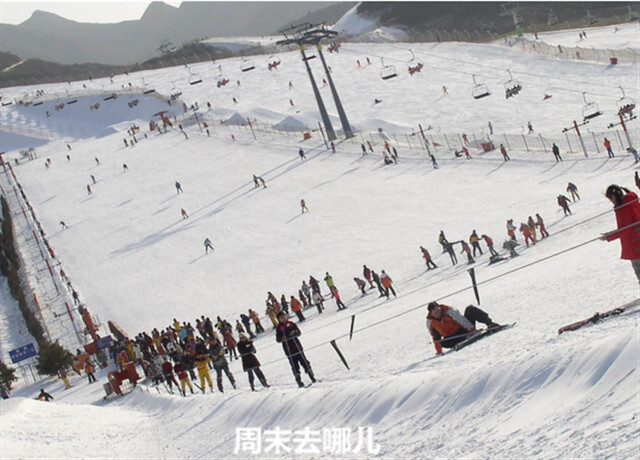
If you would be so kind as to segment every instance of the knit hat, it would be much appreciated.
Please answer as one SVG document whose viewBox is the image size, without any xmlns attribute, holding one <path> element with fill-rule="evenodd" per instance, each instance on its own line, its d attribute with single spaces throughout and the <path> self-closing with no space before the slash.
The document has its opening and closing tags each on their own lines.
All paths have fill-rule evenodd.
<svg viewBox="0 0 640 460">
<path fill-rule="evenodd" d="M 437 302 L 433 301 L 428 304 L 428 311 L 430 312 L 439 305 Z"/>
</svg>

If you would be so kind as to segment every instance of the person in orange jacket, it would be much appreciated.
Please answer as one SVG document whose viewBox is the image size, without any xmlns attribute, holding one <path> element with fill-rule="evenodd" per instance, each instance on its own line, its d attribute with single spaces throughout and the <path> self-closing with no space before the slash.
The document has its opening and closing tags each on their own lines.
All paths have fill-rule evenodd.
<svg viewBox="0 0 640 460">
<path fill-rule="evenodd" d="M 292 294 L 290 298 L 290 303 L 292 311 L 295 313 L 299 320 L 300 321 L 305 321 L 306 318 L 304 316 L 302 312 L 302 306 L 301 302 L 294 296 Z"/>
<path fill-rule="evenodd" d="M 477 307 L 470 305 L 466 308 L 463 316 L 457 309 L 433 301 L 428 304 L 427 327 L 432 337 L 436 352 L 439 355 L 443 354 L 443 348 L 453 348 L 455 345 L 468 338 L 469 334 L 476 330 L 475 325 L 478 322 L 485 324 L 488 328 L 500 326 L 496 323 L 494 323 L 486 312 Z"/>
<path fill-rule="evenodd" d="M 389 275 L 383 270 L 381 272 L 381 276 L 380 278 L 383 289 L 384 288 L 387 299 L 389 299 L 389 292 L 390 290 L 392 294 L 393 292 L 394 297 L 397 297 L 396 293 L 392 285 L 394 283 L 393 282 Z"/>
<path fill-rule="evenodd" d="M 636 276 L 640 283 L 640 203 L 636 194 L 625 188 L 615 185 L 610 185 L 607 189 L 605 195 L 612 203 L 614 206 L 618 229 L 601 235 L 601 239 L 609 242 L 616 239 L 620 239 L 622 251 L 621 252 L 621 259 L 630 260 Z"/>
<path fill-rule="evenodd" d="M 91 362 L 88 358 L 85 364 L 85 374 L 86 372 L 88 378 L 89 384 L 96 382 L 96 378 L 94 375 L 94 367 Z"/>
<path fill-rule="evenodd" d="M 520 226 L 519 231 L 523 233 L 524 238 L 526 245 L 526 247 L 529 247 L 529 242 L 530 240 L 533 245 L 535 245 L 535 240 L 532 235 L 531 229 L 530 228 L 526 223 L 522 222 Z"/>
<path fill-rule="evenodd" d="M 604 139 L 604 143 L 603 143 L 607 151 L 608 156 L 609 158 L 613 158 L 615 156 L 613 151 L 612 150 L 611 143 L 609 139 L 605 137 Z"/>
</svg>

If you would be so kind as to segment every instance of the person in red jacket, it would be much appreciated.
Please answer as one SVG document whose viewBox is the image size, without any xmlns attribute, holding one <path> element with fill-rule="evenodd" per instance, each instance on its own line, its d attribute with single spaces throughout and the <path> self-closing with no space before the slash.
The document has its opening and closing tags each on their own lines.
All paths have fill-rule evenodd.
<svg viewBox="0 0 640 460">
<path fill-rule="evenodd" d="M 621 254 L 621 259 L 630 260 L 635 273 L 640 283 L 640 203 L 636 194 L 625 188 L 615 185 L 610 185 L 607 189 L 605 195 L 612 203 L 614 206 L 618 229 L 604 234 L 600 238 L 609 242 L 616 239 L 620 239 L 622 249 Z"/>
<path fill-rule="evenodd" d="M 494 256 L 499 256 L 498 252 L 494 249 L 494 243 L 492 239 L 492 238 L 487 235 L 484 234 L 480 237 L 484 240 L 488 247 L 491 255 Z"/>
<path fill-rule="evenodd" d="M 457 344 L 467 338 L 470 333 L 475 331 L 475 323 L 479 322 L 487 325 L 488 328 L 500 326 L 496 323 L 494 323 L 486 312 L 477 307 L 470 305 L 466 308 L 463 316 L 458 310 L 448 306 L 442 305 L 434 301 L 428 304 L 427 328 L 432 336 L 437 355 L 443 354 L 443 348 L 452 348 Z"/>
</svg>

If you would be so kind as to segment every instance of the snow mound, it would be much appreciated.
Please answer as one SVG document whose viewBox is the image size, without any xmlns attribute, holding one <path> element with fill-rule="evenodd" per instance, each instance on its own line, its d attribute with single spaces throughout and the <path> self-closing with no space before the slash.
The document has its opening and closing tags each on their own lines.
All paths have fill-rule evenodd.
<svg viewBox="0 0 640 460">
<path fill-rule="evenodd" d="M 371 132 L 378 132 L 381 127 L 383 131 L 385 131 L 392 133 L 412 133 L 419 128 L 417 126 L 413 127 L 390 122 L 385 120 L 374 118 L 370 118 L 361 120 L 350 123 L 354 131 Z"/>
<path fill-rule="evenodd" d="M 305 123 L 300 120 L 296 118 L 291 116 L 287 116 L 281 121 L 273 126 L 276 129 L 286 131 L 307 131 L 309 128 Z"/>
<path fill-rule="evenodd" d="M 247 122 L 247 118 L 242 115 L 236 112 L 228 118 L 224 123 L 227 125 L 234 125 L 243 126 L 248 123 Z"/>
</svg>

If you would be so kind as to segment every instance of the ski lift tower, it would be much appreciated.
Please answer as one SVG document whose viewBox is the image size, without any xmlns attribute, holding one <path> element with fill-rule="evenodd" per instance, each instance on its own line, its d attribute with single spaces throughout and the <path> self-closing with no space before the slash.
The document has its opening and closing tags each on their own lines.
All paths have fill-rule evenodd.
<svg viewBox="0 0 640 460">
<path fill-rule="evenodd" d="M 329 141 L 337 140 L 337 138 L 329 117 L 325 106 L 309 65 L 308 60 L 309 59 L 305 53 L 304 45 L 310 43 L 310 40 L 305 36 L 305 32 L 314 29 L 310 23 L 304 23 L 299 25 L 295 25 L 281 31 L 284 38 L 276 42 L 277 45 L 285 45 L 296 44 L 299 48 L 309 76 L 312 87 L 320 113 L 323 122 L 326 130 Z"/>
<path fill-rule="evenodd" d="M 328 67 L 325 60 L 320 41 L 325 38 L 333 38 L 337 36 L 338 32 L 326 28 L 324 24 L 320 25 L 316 25 L 314 29 L 306 31 L 304 35 L 306 39 L 310 43 L 315 44 L 317 50 L 324 68 L 325 72 L 339 116 L 346 139 L 354 137 L 353 132 L 342 104 Z"/>
</svg>

